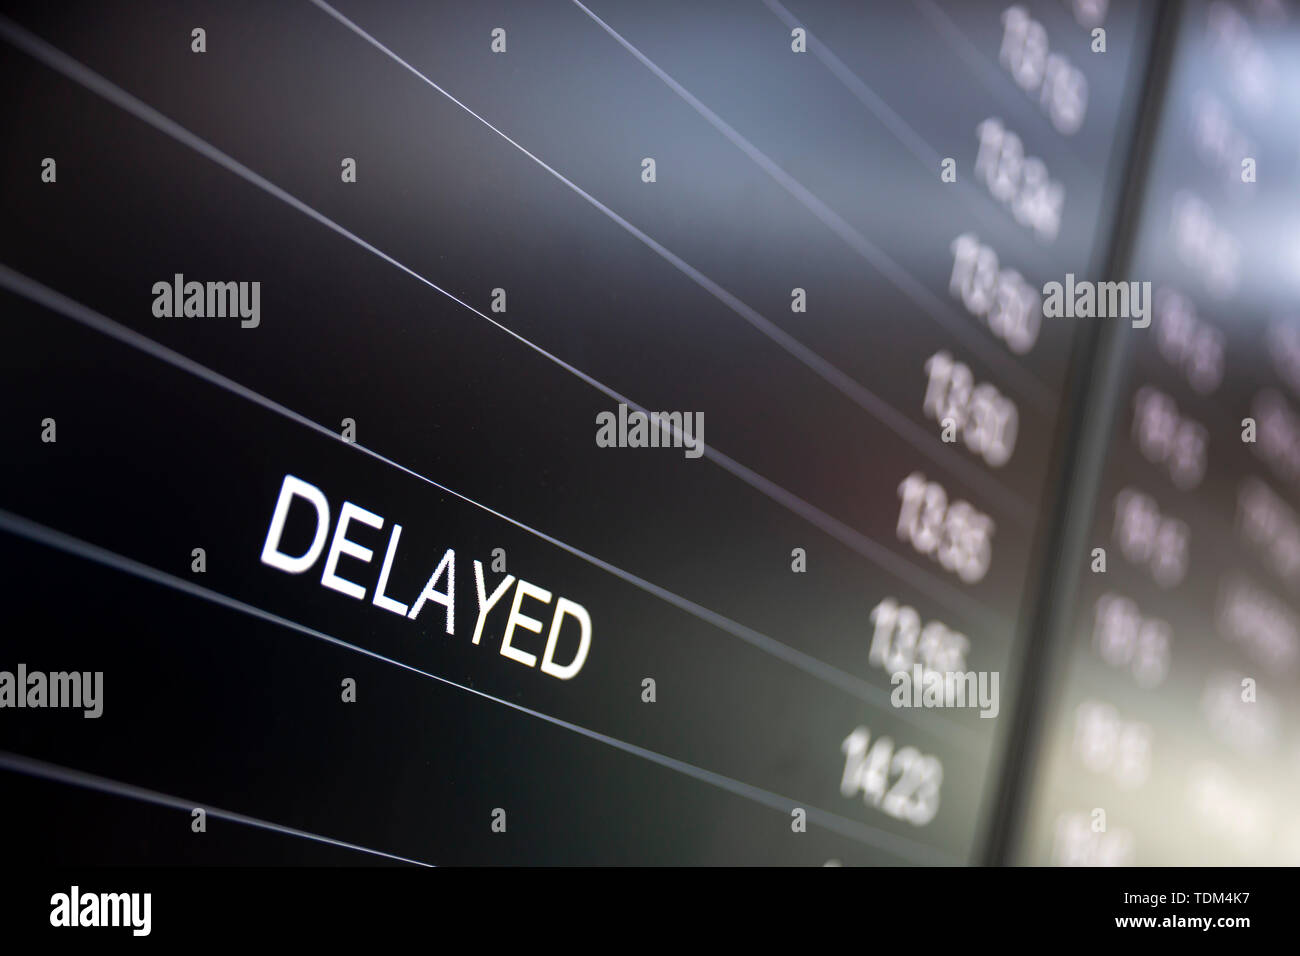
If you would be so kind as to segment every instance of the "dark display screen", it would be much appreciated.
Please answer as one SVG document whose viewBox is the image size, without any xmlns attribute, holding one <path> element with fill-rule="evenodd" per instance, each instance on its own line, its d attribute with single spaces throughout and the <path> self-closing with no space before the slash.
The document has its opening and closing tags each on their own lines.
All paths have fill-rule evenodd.
<svg viewBox="0 0 1300 956">
<path fill-rule="evenodd" d="M 1295 311 L 1296 129 L 1295 21 L 1279 6 L 1068 3 L 629 2 L 132 2 L 19 7 L 0 18 L 3 156 L 0 297 L 8 327 L 1 377 L 0 563 L 9 622 L 1 641 L 0 762 L 21 855 L 70 863 L 886 864 L 1207 862 L 1182 834 L 1201 816 L 1252 820 L 1252 836 L 1209 822 L 1213 863 L 1295 860 L 1297 581 L 1300 576 L 1300 321 Z M 1253 710 L 1238 706 L 1247 677 L 1259 682 Z M 1098 285 L 1091 313 L 1075 290 Z"/>
</svg>

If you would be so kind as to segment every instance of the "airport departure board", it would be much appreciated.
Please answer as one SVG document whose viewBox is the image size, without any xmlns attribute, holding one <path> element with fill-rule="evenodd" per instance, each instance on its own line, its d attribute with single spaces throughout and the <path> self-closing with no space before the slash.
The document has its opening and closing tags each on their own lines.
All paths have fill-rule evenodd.
<svg viewBox="0 0 1300 956">
<path fill-rule="evenodd" d="M 8 623 L 0 640 L 0 770 L 18 858 L 66 863 L 877 865 L 1295 860 L 1296 686 L 1300 527 L 1300 312 L 1296 312 L 1297 133 L 1294 16 L 1271 4 L 777 0 L 485 0 L 476 3 L 135 1 L 9 5 L 0 19 L 3 153 L 0 549 Z"/>
</svg>

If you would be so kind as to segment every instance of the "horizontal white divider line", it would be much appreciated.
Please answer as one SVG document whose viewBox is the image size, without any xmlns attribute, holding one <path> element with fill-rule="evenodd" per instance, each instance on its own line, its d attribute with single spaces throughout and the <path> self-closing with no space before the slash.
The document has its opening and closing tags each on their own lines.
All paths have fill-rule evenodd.
<svg viewBox="0 0 1300 956">
<path fill-rule="evenodd" d="M 195 809 L 203 809 L 207 816 L 243 825 L 364 853 L 418 866 L 432 867 L 432 864 L 220 808 L 198 801 L 191 801 L 175 796 L 10 752 L 0 751 L 0 769 L 18 773 L 33 777 L 182 811 L 188 814 Z"/>
<path fill-rule="evenodd" d="M 873 89 L 855 73 L 801 20 L 797 18 L 778 0 L 762 0 L 768 9 L 790 28 L 801 27 L 807 30 L 808 49 L 847 90 L 882 123 L 917 160 L 924 169 L 931 172 L 939 170 L 942 156 Z M 955 183 L 944 185 L 948 189 L 954 189 L 968 208 L 991 228 L 1001 229 L 1010 223 L 990 195 L 980 191 L 972 180 L 961 178 Z M 1027 253 L 1036 272 L 1045 275 L 1064 274 L 1068 269 L 1054 261 L 1056 257 L 1047 253 L 1042 246 L 1026 238 L 1021 254 Z M 1025 372 L 1032 375 L 1036 384 L 1043 390 L 1035 397 L 1039 401 L 1054 401 L 1052 389 L 1027 366 Z M 998 87 L 988 87 L 995 96 L 1002 92 Z M 969 131 L 972 135 L 976 129 L 972 126 Z"/>
</svg>

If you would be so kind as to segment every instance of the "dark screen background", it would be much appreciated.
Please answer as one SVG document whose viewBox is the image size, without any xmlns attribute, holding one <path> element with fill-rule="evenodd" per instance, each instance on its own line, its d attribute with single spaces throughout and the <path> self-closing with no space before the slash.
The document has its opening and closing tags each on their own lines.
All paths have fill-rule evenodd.
<svg viewBox="0 0 1300 956">
<path fill-rule="evenodd" d="M 994 824 L 1007 800 L 1053 760 L 1052 708 L 1073 693 L 1074 669 L 1044 670 L 1047 610 L 1066 601 L 1056 573 L 1066 503 L 1114 497 L 1077 480 L 1070 455 L 1114 355 L 1158 329 L 1103 331 L 1100 320 L 1045 320 L 1031 348 L 1019 354 L 968 309 L 954 277 L 954 239 L 972 234 L 1033 290 L 1068 273 L 1096 278 L 1112 265 L 1146 157 L 1136 150 L 1161 37 L 1180 18 L 1153 5 L 1020 4 L 1088 87 L 1083 123 L 1067 134 L 1004 63 L 1004 3 L 675 2 L 337 3 L 304 3 L 63 3 L 10 9 L 3 27 L 4 229 L 0 229 L 5 467 L 0 478 L 0 556 L 8 617 L 0 669 L 104 671 L 105 714 L 6 709 L 0 719 L 8 813 L 24 819 L 21 854 L 64 862 L 363 862 L 394 857 L 426 863 L 904 864 L 986 862 L 1009 852 Z M 889 673 L 869 661 L 874 610 L 888 599 L 969 639 L 964 669 L 1001 674 L 1000 715 L 891 707 Z M 345 500 L 384 518 L 382 531 L 352 522 L 347 537 L 374 552 L 369 563 L 344 556 L 338 573 L 367 589 L 360 601 L 320 585 L 324 560 L 292 576 L 258 560 L 285 474 L 315 484 L 330 502 L 330 537 Z M 524 606 L 544 627 L 513 642 L 539 657 L 559 597 L 582 604 L 593 621 L 589 657 L 575 678 L 560 681 L 499 653 L 513 589 L 489 616 L 477 646 L 474 567 L 501 548 L 510 574 L 553 595 Z M 994 529 L 988 571 L 969 584 L 899 537 L 900 483 L 916 471 L 989 518 Z M 926 360 L 942 350 L 1016 405 L 1019 425 L 1011 459 L 992 468 L 925 413 Z M 937 814 L 919 826 L 844 791 L 845 740 L 858 727 L 942 765 Z M 1050 241 L 1018 222 L 978 170 L 980 123 L 994 118 L 1064 187 L 1059 230 Z M 704 414 L 706 453 L 596 446 L 595 421 L 620 403 Z M 155 317 L 151 288 L 180 272 L 189 281 L 260 281 L 261 320 Z M 410 605 L 448 548 L 456 553 L 453 635 L 436 603 L 408 621 L 370 603 L 393 524 L 403 527 L 386 594 Z M 1164 277 L 1162 184 L 1142 205 L 1131 277 Z M 1230 534 L 1236 487 L 1219 475 L 1217 431 L 1201 507 L 1219 518 L 1192 546 Z M 1148 180 L 1171 183 L 1189 156 L 1163 131 Z M 1059 787 L 1079 799 L 1069 777 L 1047 780 L 1029 833 L 1050 831 Z M 294 510 L 284 549 L 301 553 L 313 535 L 307 511 Z M 1283 212 L 1276 182 L 1252 206 L 1268 223 Z M 191 833 L 190 807 L 210 808 L 209 832 Z M 1176 79 L 1159 126 L 1179 123 Z M 1294 183 L 1295 136 L 1276 146 Z M 578 641 L 571 621 L 555 657 L 570 660 Z M 807 53 L 792 51 L 792 24 L 807 30 Z M 57 159 L 57 182 L 41 182 L 42 158 Z M 1025 694 L 1061 679 L 1066 697 Z M 1089 49 L 1098 22 L 1108 34 L 1105 54 Z M 340 180 L 343 157 L 356 159 L 356 183 Z M 57 421 L 57 442 L 40 441 L 44 418 Z M 206 53 L 190 50 L 193 28 L 206 30 Z M 491 52 L 493 29 L 506 29 L 506 52 Z"/>
</svg>

